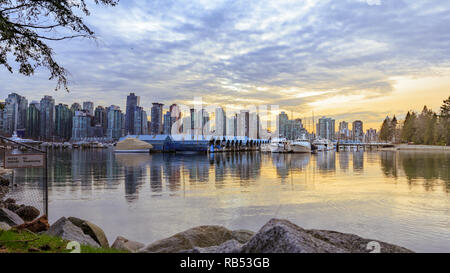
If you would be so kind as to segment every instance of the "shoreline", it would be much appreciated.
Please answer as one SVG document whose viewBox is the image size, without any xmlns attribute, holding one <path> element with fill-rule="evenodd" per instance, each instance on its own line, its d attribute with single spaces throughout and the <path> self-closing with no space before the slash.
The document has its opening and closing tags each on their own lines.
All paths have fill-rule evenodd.
<svg viewBox="0 0 450 273">
<path fill-rule="evenodd" d="M 378 149 L 380 150 L 378 151 L 424 151 L 443 152 L 450 152 L 450 146 L 446 146 L 428 145 L 417 145 L 400 144 L 394 146 L 396 147 Z"/>
</svg>

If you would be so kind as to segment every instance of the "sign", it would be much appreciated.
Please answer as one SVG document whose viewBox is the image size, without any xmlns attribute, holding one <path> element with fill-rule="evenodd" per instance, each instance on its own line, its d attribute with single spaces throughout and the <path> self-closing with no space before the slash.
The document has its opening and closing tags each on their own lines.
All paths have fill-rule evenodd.
<svg viewBox="0 0 450 273">
<path fill-rule="evenodd" d="M 34 168 L 45 167 L 45 155 L 43 154 L 14 154 L 12 155 L 5 155 L 4 166 L 5 169 L 24 168 Z"/>
</svg>

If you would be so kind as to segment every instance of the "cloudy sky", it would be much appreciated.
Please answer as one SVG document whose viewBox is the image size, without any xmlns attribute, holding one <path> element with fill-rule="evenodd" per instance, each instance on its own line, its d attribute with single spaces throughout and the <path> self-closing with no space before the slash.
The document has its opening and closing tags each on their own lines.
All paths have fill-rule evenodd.
<svg viewBox="0 0 450 273">
<path fill-rule="evenodd" d="M 30 100 L 38 100 L 45 94 L 54 96 L 56 101 L 70 104 L 75 101 L 91 100 L 97 105 L 117 105 L 124 107 L 127 94 L 132 91 L 141 96 L 141 103 L 148 112 L 152 102 L 189 104 L 196 95 L 208 103 L 242 105 L 279 104 L 280 108 L 297 117 L 310 117 L 313 110 L 316 116 L 333 116 L 339 121 L 361 119 L 370 127 L 378 128 L 382 119 L 389 114 L 403 115 L 409 109 L 420 110 L 425 103 L 437 111 L 444 99 L 450 95 L 450 1 L 441 0 L 299 0 L 295 1 L 231 0 L 189 0 L 183 1 L 161 0 L 121 0 L 120 4 L 114 8 L 93 7 L 92 15 L 86 19 L 98 37 L 98 42 L 80 39 L 52 44 L 59 60 L 70 72 L 70 93 L 54 90 L 56 82 L 48 81 L 48 72 L 43 69 L 30 78 L 10 73 L 0 66 L 0 94 L 2 100 L 10 91 L 24 95 Z"/>
</svg>

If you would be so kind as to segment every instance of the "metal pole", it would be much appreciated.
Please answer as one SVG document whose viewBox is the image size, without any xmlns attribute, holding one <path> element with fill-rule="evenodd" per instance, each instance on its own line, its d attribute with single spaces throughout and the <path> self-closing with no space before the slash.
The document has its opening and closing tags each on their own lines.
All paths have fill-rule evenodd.
<svg viewBox="0 0 450 273">
<path fill-rule="evenodd" d="M 46 150 L 45 155 L 45 167 L 44 184 L 44 205 L 45 215 L 47 219 L 48 220 L 49 220 L 48 209 L 48 154 Z"/>
</svg>

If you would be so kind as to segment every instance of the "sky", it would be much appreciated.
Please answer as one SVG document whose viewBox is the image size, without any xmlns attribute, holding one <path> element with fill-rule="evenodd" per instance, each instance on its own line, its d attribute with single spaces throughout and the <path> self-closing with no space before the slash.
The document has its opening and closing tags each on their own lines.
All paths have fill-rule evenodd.
<svg viewBox="0 0 450 273">
<path fill-rule="evenodd" d="M 202 97 L 205 103 L 246 107 L 250 105 L 277 105 L 295 118 L 308 118 L 314 113 L 315 117 L 330 116 L 339 121 L 363 120 L 366 128 L 379 128 L 383 119 L 388 115 L 402 118 L 408 110 L 420 111 L 425 104 L 437 111 L 443 100 L 450 96 L 450 2 L 442 0 L 315 0 L 294 1 L 236 0 L 193 0 L 183 1 L 161 0 L 121 0 L 116 8 L 91 5 L 92 13 L 85 21 L 96 32 L 97 41 L 82 39 L 51 43 L 58 61 L 70 71 L 69 93 L 62 90 L 54 91 L 57 82 L 48 80 L 49 72 L 42 68 L 31 77 L 8 73 L 4 67 L 0 67 L 0 101 L 13 91 L 27 97 L 29 101 L 39 100 L 45 95 L 52 95 L 58 103 L 93 101 L 96 105 L 119 105 L 124 110 L 127 94 L 133 92 L 141 97 L 141 104 L 148 113 L 153 102 L 161 102 L 167 106 L 173 103 L 190 104 L 195 97 Z"/>
</svg>

